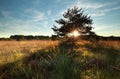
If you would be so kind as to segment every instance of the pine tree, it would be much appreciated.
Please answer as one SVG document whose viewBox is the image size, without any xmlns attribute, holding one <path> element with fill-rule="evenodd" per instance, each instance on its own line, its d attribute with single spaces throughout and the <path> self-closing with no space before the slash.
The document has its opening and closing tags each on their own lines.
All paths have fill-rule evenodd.
<svg viewBox="0 0 120 79">
<path fill-rule="evenodd" d="M 74 8 L 70 8 L 63 14 L 63 18 L 62 18 L 58 20 L 56 20 L 56 24 L 57 23 L 61 26 L 58 27 L 54 25 L 54 27 L 52 28 L 55 33 L 59 36 L 63 36 L 62 37 L 66 36 L 73 31 L 76 30 L 81 34 L 79 35 L 94 35 L 96 34 L 92 31 L 93 27 L 91 25 L 93 24 L 92 20 L 93 21 L 90 16 L 86 15 L 83 14 L 84 10 L 83 12 L 82 8 L 80 9 L 77 7 L 72 7 Z"/>
</svg>

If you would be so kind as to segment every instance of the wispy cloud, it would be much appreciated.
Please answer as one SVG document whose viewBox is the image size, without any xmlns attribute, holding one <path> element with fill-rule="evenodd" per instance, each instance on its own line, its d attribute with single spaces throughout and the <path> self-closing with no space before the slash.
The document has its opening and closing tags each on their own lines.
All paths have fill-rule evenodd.
<svg viewBox="0 0 120 79">
<path fill-rule="evenodd" d="M 21 21 L 20 20 L 16 20 L 16 21 L 15 20 L 9 21 L 9 22 L 2 22 L 2 23 L 0 23 L 0 27 L 1 29 L 0 29 L 0 33 L 4 34 L 9 33 L 9 35 L 12 35 L 12 34 L 32 34 L 35 35 L 36 33 L 38 34 L 38 33 L 40 33 L 40 31 L 41 30 L 40 27 L 37 26 L 38 26 L 32 23 L 28 23 L 26 21 L 22 21 L 22 20 Z M 14 30 L 14 31 L 13 31 Z M 34 33 L 35 33 L 35 34 Z"/>
<path fill-rule="evenodd" d="M 60 2 L 62 0 L 55 0 L 56 2 Z"/>
<path fill-rule="evenodd" d="M 77 1 L 79 2 L 77 2 L 74 4 L 80 8 L 91 9 L 96 9 L 106 6 L 105 4 L 95 3 L 86 3 L 82 4 L 84 3 Z"/>
<path fill-rule="evenodd" d="M 103 16 L 107 14 L 107 13 L 112 11 L 119 10 L 120 10 L 120 9 L 119 5 L 118 7 L 109 8 L 109 9 L 98 10 L 90 15 L 94 17 Z"/>
<path fill-rule="evenodd" d="M 46 14 L 42 12 L 34 9 L 35 10 L 31 9 L 28 9 L 24 11 L 21 15 L 21 17 L 24 15 L 25 16 L 30 17 L 28 18 L 21 18 L 12 17 L 12 19 L 4 21 L 5 22 L 0 22 L 0 34 L 8 36 L 7 33 L 10 35 L 17 34 L 34 35 L 47 34 L 47 35 L 51 33 L 46 33 L 46 31 L 42 32 L 44 31 L 40 29 L 46 29 L 44 28 L 48 29 L 49 24 L 48 19 L 45 15 Z M 5 18 L 6 16 L 5 20 L 6 19 L 9 17 L 11 17 L 12 14 L 6 11 L 3 11 L 2 14 Z M 49 11 L 48 13 L 50 14 Z"/>
<path fill-rule="evenodd" d="M 113 1 L 115 2 L 102 3 L 98 2 L 91 2 L 88 0 L 76 0 L 73 5 L 74 6 L 78 6 L 79 8 L 92 9 L 97 9 L 102 8 L 108 6 L 115 5 L 119 3 L 120 2 L 115 1 L 117 2 Z"/>
<path fill-rule="evenodd" d="M 120 29 L 119 25 L 120 27 L 120 23 L 117 24 L 110 24 L 112 25 L 108 24 L 94 24 L 93 27 L 95 27 L 94 30 L 98 35 L 105 36 L 111 36 L 112 35 L 116 36 L 120 35 L 120 31 L 117 29 Z M 113 29 L 113 27 L 114 27 L 114 28 Z"/>
<path fill-rule="evenodd" d="M 44 13 L 36 11 L 34 12 L 35 14 L 33 17 L 33 21 L 37 22 L 45 20 L 46 18 L 44 14 Z"/>
<path fill-rule="evenodd" d="M 93 24 L 94 30 L 97 31 L 102 31 L 102 30 L 106 31 L 106 29 L 109 30 L 107 29 L 111 30 L 110 29 L 114 30 L 111 28 L 115 27 L 116 28 L 120 28 L 119 25 L 120 27 L 120 23 L 116 24 Z"/>
<path fill-rule="evenodd" d="M 10 11 L 2 10 L 1 9 L 1 13 L 4 18 L 8 19 L 12 19 L 12 16 Z"/>
<path fill-rule="evenodd" d="M 98 12 L 90 14 L 92 17 L 104 16 L 106 14 L 103 12 Z"/>
<path fill-rule="evenodd" d="M 0 21 L 0 26 L 3 26 L 5 24 L 1 22 Z"/>
<path fill-rule="evenodd" d="M 107 9 L 102 10 L 102 12 L 108 12 L 116 10 L 119 10 L 120 8 L 120 6 L 116 7 L 115 7 Z"/>
<path fill-rule="evenodd" d="M 51 15 L 51 10 L 48 10 L 47 13 L 49 15 Z"/>
<path fill-rule="evenodd" d="M 31 21 L 39 22 L 44 20 L 47 19 L 45 15 L 46 14 L 42 12 L 35 9 L 33 9 L 29 8 L 31 9 L 27 9 L 23 12 L 25 12 L 27 16 L 27 13 L 31 19 L 33 20 Z"/>
<path fill-rule="evenodd" d="M 95 17 L 102 16 L 106 15 L 107 12 L 116 11 L 114 10 L 119 10 L 120 8 L 120 6 L 116 6 L 116 5 L 120 3 L 120 1 L 112 2 L 105 3 L 95 2 L 91 2 L 88 0 L 84 1 L 86 0 L 76 0 L 76 2 L 73 2 L 75 3 L 70 6 L 74 7 L 72 6 L 79 6 L 77 7 L 89 10 L 88 12 L 91 16 Z M 108 8 L 106 9 L 105 9 L 107 6 Z M 111 7 L 113 8 L 109 8 L 109 7 Z M 62 12 L 63 14 L 63 11 Z M 90 11 L 90 12 L 89 13 L 89 11 Z M 113 5 L 114 5 L 114 6 L 113 6 Z"/>
<path fill-rule="evenodd" d="M 87 9 L 92 11 L 95 12 L 90 15 L 95 16 L 101 16 L 105 15 L 105 13 L 110 11 L 117 10 L 120 8 L 120 7 L 118 7 L 107 9 L 103 9 L 105 7 L 110 7 L 110 6 L 118 4 L 117 0 L 116 2 L 102 3 L 95 2 L 91 2 L 88 0 L 75 0 L 73 3 L 69 2 L 66 3 L 65 1 L 66 5 L 67 3 L 67 7 L 60 11 L 60 14 L 63 14 L 66 10 L 68 8 L 76 6 L 80 8 Z M 102 8 L 103 10 L 99 10 Z"/>
</svg>

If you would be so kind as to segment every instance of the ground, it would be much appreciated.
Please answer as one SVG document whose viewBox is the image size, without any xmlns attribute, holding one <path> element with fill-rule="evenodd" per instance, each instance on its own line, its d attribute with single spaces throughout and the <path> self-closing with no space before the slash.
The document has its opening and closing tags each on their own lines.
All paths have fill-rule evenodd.
<svg viewBox="0 0 120 79">
<path fill-rule="evenodd" d="M 4 41 L 0 42 L 0 78 L 3 79 L 50 79 L 120 79 L 120 41 L 94 41 L 90 42 L 90 41 L 79 40 L 74 42 L 66 41 L 52 41 L 48 40 L 44 41 L 37 41 L 33 40 L 35 41 Z"/>
</svg>

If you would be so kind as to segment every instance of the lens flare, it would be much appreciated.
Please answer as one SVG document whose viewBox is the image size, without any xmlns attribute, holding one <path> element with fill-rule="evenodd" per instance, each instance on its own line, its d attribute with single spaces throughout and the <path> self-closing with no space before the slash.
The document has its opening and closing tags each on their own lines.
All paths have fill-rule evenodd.
<svg viewBox="0 0 120 79">
<path fill-rule="evenodd" d="M 72 31 L 74 32 L 69 33 L 70 38 L 71 36 L 78 37 L 80 35 L 78 31 L 76 30 Z"/>
<path fill-rule="evenodd" d="M 76 31 L 73 31 L 73 36 L 76 37 L 80 35 L 78 32 L 79 31 L 74 30 Z"/>
</svg>

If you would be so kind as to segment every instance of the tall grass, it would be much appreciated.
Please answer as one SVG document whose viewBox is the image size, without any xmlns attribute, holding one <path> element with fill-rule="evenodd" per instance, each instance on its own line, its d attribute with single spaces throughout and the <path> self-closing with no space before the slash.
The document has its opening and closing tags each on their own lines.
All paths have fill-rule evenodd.
<svg viewBox="0 0 120 79">
<path fill-rule="evenodd" d="M 24 58 L 0 67 L 0 77 L 4 79 L 120 79 L 120 51 L 119 47 L 120 45 L 118 43 L 120 43 L 119 41 L 116 41 L 117 43 L 115 43 L 111 41 L 103 41 L 92 43 L 94 42 L 85 41 L 81 40 L 74 43 L 68 42 L 63 42 L 59 44 L 55 42 L 55 44 L 49 44 L 51 45 L 40 50 L 35 52 Z M 46 44 L 48 44 L 47 42 Z M 59 45 L 56 45 L 57 44 Z M 119 48 L 116 48 L 117 47 Z"/>
<path fill-rule="evenodd" d="M 28 56 L 37 51 L 38 50 L 43 49 L 50 46 L 55 45 L 59 44 L 58 43 L 58 41 L 44 40 L 33 40 L 31 41 L 0 41 L 0 65 L 12 62 L 18 59 L 22 58 L 26 56 Z"/>
</svg>

